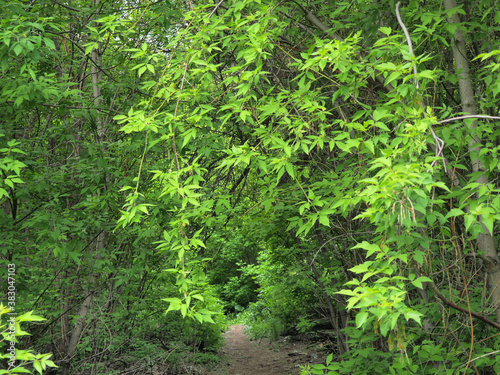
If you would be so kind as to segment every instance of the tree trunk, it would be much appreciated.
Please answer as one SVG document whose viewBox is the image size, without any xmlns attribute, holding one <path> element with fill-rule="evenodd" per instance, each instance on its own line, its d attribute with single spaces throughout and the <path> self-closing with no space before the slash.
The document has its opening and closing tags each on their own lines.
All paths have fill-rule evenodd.
<svg viewBox="0 0 500 375">
<path fill-rule="evenodd" d="M 69 375 L 71 366 L 71 361 L 76 352 L 76 349 L 78 344 L 85 325 L 85 319 L 88 314 L 90 310 L 92 300 L 92 296 L 89 292 L 88 288 L 85 288 L 85 294 L 86 296 L 78 312 L 79 317 L 77 322 L 72 332 L 67 346 L 66 347 L 65 360 L 61 370 L 61 375 Z"/>
<path fill-rule="evenodd" d="M 85 319 L 90 311 L 92 299 L 93 298 L 89 288 L 95 288 L 95 275 L 91 266 L 89 270 L 88 283 L 89 283 L 84 292 L 86 296 L 78 313 L 78 320 L 72 332 L 67 347 L 66 345 L 65 361 L 62 370 L 62 375 L 69 375 L 70 371 L 72 358 L 76 354 L 76 350 L 85 326 Z M 102 56 L 101 43 L 99 42 L 97 48 L 93 48 L 91 55 L 93 61 L 91 70 L 92 82 L 92 87 L 94 102 L 94 106 L 97 107 L 97 142 L 102 143 L 105 135 L 100 114 L 101 96 L 101 89 L 99 85 L 102 78 L 101 67 Z M 95 257 L 96 261 L 102 258 L 102 251 L 105 247 L 106 232 L 102 227 L 96 239 Z M 99 0 L 95 0 L 95 5 L 99 5 Z M 106 182 L 108 183 L 108 177 L 106 174 Z"/>
<path fill-rule="evenodd" d="M 338 348 L 340 355 L 344 354 L 347 351 L 345 339 L 340 327 L 338 315 L 335 307 L 325 287 L 323 282 L 321 280 L 321 276 L 318 272 L 314 264 L 309 257 L 306 257 L 306 262 L 310 267 L 322 292 L 326 302 L 329 313 L 329 319 L 331 324 L 334 329 L 337 339 Z"/>
<path fill-rule="evenodd" d="M 475 97 L 470 74 L 470 67 L 466 55 L 467 50 L 463 33 L 461 29 L 457 28 L 452 45 L 452 50 L 455 63 L 455 69 L 459 77 L 459 89 L 462 111 L 472 115 L 476 114 L 476 108 Z M 483 233 L 478 235 L 478 241 L 479 251 L 484 253 L 485 268 L 487 273 L 487 285 L 491 296 L 492 302 L 496 315 L 497 321 L 500 322 L 500 260 L 496 251 L 493 235 L 482 222 L 478 219 L 482 223 Z M 469 142 L 469 151 L 471 162 L 473 172 L 483 172 L 476 181 L 482 185 L 487 185 L 489 181 L 485 167 L 479 158 L 479 153 L 481 148 L 480 141 L 474 131 L 477 127 L 476 120 L 470 125 L 470 129 L 472 138 Z M 444 0 L 445 9 L 448 11 L 457 7 L 456 0 Z M 456 24 L 460 23 L 458 13 L 454 13 L 449 20 L 449 23 Z"/>
</svg>

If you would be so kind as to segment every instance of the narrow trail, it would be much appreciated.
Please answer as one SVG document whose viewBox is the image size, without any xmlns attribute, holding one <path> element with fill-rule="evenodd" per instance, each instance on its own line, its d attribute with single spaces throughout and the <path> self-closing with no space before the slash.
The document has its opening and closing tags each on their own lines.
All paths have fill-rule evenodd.
<svg viewBox="0 0 500 375">
<path fill-rule="evenodd" d="M 224 353 L 227 357 L 229 362 L 225 373 L 216 374 L 219 375 L 300 375 L 300 369 L 299 364 L 304 364 L 314 358 L 314 354 L 311 356 L 301 350 L 299 344 L 289 343 L 275 343 L 272 345 L 250 341 L 244 332 L 244 326 L 240 325 L 229 326 L 229 331 L 225 333 L 225 342 Z"/>
</svg>

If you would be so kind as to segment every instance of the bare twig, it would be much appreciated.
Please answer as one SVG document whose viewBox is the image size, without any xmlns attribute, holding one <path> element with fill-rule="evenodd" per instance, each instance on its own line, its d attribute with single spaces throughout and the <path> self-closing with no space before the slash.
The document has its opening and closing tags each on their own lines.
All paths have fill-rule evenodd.
<svg viewBox="0 0 500 375">
<path fill-rule="evenodd" d="M 498 350 L 496 351 L 490 352 L 482 355 L 470 360 L 469 362 L 473 362 L 481 358 L 486 357 L 492 355 L 496 355 L 494 354 L 500 353 L 500 350 Z M 465 366 L 465 364 L 463 364 L 459 367 L 461 367 Z"/>
<path fill-rule="evenodd" d="M 500 120 L 500 116 L 478 115 L 463 115 L 465 116 L 460 116 L 438 121 L 439 124 L 450 123 L 448 122 L 458 121 L 466 119 L 476 118 L 483 119 Z M 432 128 L 431 129 L 433 138 L 436 144 L 435 153 L 436 157 L 441 157 L 444 159 L 442 152 L 444 148 L 444 141 L 438 137 Z M 446 162 L 444 163 L 445 172 L 447 172 Z M 432 166 L 436 165 L 436 161 L 433 161 L 431 165 Z"/>
<path fill-rule="evenodd" d="M 210 14 L 208 18 L 210 19 L 211 17 L 216 11 L 219 7 L 224 1 L 225 0 L 221 0 L 214 8 Z"/>
<path fill-rule="evenodd" d="M 445 172 L 447 172 L 446 161 L 445 163 L 446 158 L 444 156 L 442 152 L 445 144 L 443 140 L 437 136 L 433 128 L 431 126 L 431 133 L 435 142 L 436 147 L 435 148 L 435 153 L 436 157 L 442 157 L 444 166 Z M 399 10 L 400 2 L 396 3 L 396 16 L 399 23 L 404 32 L 411 56 L 415 59 L 414 50 L 413 52 L 412 42 L 408 31 L 401 17 Z M 416 61 L 414 61 L 413 68 L 415 80 L 415 87 L 419 90 L 419 85 L 417 77 L 417 70 Z M 437 162 L 437 159 L 431 163 L 431 167 L 435 166 Z M 426 171 L 429 172 L 429 170 Z"/>
<path fill-rule="evenodd" d="M 431 126 L 431 129 L 432 135 L 436 144 L 435 153 L 436 157 L 442 157 L 444 160 L 444 156 L 442 153 L 445 144 L 443 140 L 437 136 L 433 128 Z M 447 172 L 446 162 L 443 162 L 445 172 Z M 432 168 L 435 164 L 436 164 L 437 160 L 436 160 L 431 163 Z M 429 170 L 426 171 L 429 172 Z"/>
<path fill-rule="evenodd" d="M 76 12 L 80 12 L 80 10 L 73 8 L 67 5 L 61 3 L 55 0 L 49 0 L 52 2 L 60 6 L 72 11 Z M 29 5 L 31 6 L 34 5 L 35 1 L 31 1 L 33 2 Z"/>
<path fill-rule="evenodd" d="M 463 115 L 465 116 L 460 116 L 452 118 L 439 121 L 437 122 L 440 124 L 448 123 L 449 122 L 457 121 L 465 119 L 476 118 L 485 119 L 500 120 L 500 118 L 499 116 L 479 115 Z"/>
<path fill-rule="evenodd" d="M 402 28 L 404 33 L 409 47 L 409 51 L 413 58 L 415 58 L 414 52 L 413 51 L 411 39 L 407 29 L 401 18 L 399 10 L 400 1 L 396 5 L 396 13 L 397 19 L 399 23 Z M 415 79 L 415 85 L 418 90 L 419 86 L 417 78 L 417 71 L 416 62 L 414 62 L 413 67 Z"/>
</svg>

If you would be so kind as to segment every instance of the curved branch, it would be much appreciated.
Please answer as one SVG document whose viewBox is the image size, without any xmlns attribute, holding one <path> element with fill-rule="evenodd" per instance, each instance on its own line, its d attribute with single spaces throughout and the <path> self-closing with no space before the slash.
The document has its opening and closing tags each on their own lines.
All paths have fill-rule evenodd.
<svg viewBox="0 0 500 375">
<path fill-rule="evenodd" d="M 474 317 L 486 323 L 487 324 L 500 330 L 500 324 L 495 322 L 484 316 L 480 314 L 464 308 L 448 300 L 439 290 L 432 280 L 429 284 L 433 287 L 432 288 L 435 294 L 444 304 L 458 311 L 465 313 Z"/>
<path fill-rule="evenodd" d="M 401 15 L 400 17 L 399 7 L 400 3 L 399 1 L 396 5 L 396 16 L 399 23 L 405 35 L 407 43 L 409 47 L 409 51 L 412 57 L 415 58 L 415 56 L 413 50 L 411 39 L 408 31 L 405 25 L 402 20 Z M 417 72 L 416 61 L 413 65 L 414 74 L 415 78 L 415 85 L 418 90 L 419 86 L 417 78 Z"/>
</svg>

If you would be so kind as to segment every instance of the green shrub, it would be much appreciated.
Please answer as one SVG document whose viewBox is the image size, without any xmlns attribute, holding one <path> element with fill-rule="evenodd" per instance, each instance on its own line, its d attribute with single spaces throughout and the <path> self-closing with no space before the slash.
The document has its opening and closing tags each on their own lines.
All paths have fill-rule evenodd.
<svg viewBox="0 0 500 375">
<path fill-rule="evenodd" d="M 32 315 L 32 311 L 19 315 L 6 315 L 12 312 L 10 308 L 0 304 L 0 331 L 4 339 L 0 341 L 0 359 L 6 360 L 8 369 L 0 369 L 0 374 L 31 373 L 26 367 L 33 367 L 37 372 L 41 374 L 49 367 L 58 367 L 49 359 L 53 354 L 35 354 L 30 350 L 24 350 L 17 348 L 19 345 L 18 337 L 29 335 L 29 333 L 22 330 L 20 324 L 23 322 L 33 322 L 46 320 L 40 316 Z"/>
</svg>

